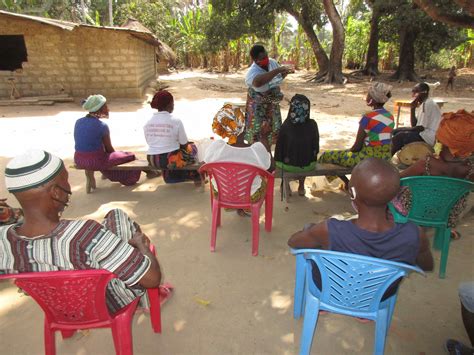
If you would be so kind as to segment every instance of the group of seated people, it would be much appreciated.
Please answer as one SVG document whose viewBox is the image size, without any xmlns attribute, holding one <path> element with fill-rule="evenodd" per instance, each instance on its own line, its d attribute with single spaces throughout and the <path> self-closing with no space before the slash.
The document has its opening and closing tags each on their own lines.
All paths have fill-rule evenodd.
<svg viewBox="0 0 474 355">
<path fill-rule="evenodd" d="M 116 274 L 117 278 L 107 287 L 107 305 L 111 313 L 115 313 L 137 297 L 142 297 L 142 306 L 147 307 L 145 288 L 157 287 L 161 281 L 161 270 L 157 259 L 150 251 L 148 237 L 141 231 L 140 226 L 121 210 L 110 210 L 102 223 L 91 220 L 68 220 L 60 218 L 72 194 L 67 171 L 62 160 L 45 151 L 30 151 L 11 160 L 5 168 L 5 185 L 22 206 L 23 221 L 0 227 L 0 273 L 91 269 L 106 269 Z M 288 245 L 293 248 L 320 248 L 381 258 L 420 266 L 424 270 L 433 270 L 433 259 L 428 238 L 421 229 L 411 222 L 404 224 L 395 223 L 387 211 L 388 204 L 400 194 L 400 177 L 417 175 L 442 175 L 474 180 L 473 164 L 466 158 L 474 152 L 474 115 L 464 114 L 447 116 L 434 131 L 440 147 L 439 156 L 430 156 L 400 173 L 388 162 L 393 152 L 393 116 L 383 107 L 390 97 L 390 86 L 379 82 L 370 87 L 366 103 L 374 109 L 362 117 L 355 142 L 350 150 L 324 152 L 317 161 L 355 165 L 347 188 L 351 202 L 358 215 L 355 219 L 342 221 L 332 218 L 316 224 L 310 223 L 290 237 Z M 287 119 L 281 127 L 273 159 L 268 139 L 271 128 L 263 121 L 256 142 L 250 145 L 245 142 L 245 119 L 242 113 L 230 105 L 224 106 L 213 119 L 213 131 L 229 141 L 217 140 L 210 145 L 205 154 L 204 162 L 230 161 L 252 164 L 271 171 L 277 166 L 281 169 L 298 172 L 314 169 L 319 151 L 319 134 L 316 122 L 310 118 L 310 102 L 304 95 L 295 95 L 291 101 Z M 160 91 L 154 97 L 151 104 L 157 110 L 143 128 L 148 147 L 148 162 L 165 169 L 163 175 L 166 182 L 197 181 L 196 175 L 173 169 L 195 161 L 196 153 L 195 147 L 187 138 L 182 122 L 172 115 L 174 104 L 173 96 L 167 91 Z M 111 166 L 136 159 L 132 153 L 115 151 L 111 143 L 109 127 L 99 119 L 108 117 L 106 99 L 100 95 L 93 95 L 82 106 L 89 112 L 87 116 L 78 120 L 74 132 L 76 144 L 75 164 L 92 172 L 99 169 L 107 179 L 129 185 L 137 183 L 141 172 L 108 170 Z M 430 125 L 400 132 L 404 144 L 419 138 L 433 143 Z M 251 196 L 259 199 L 266 183 L 261 179 L 253 182 Z M 304 178 L 297 191 L 304 194 Z M 417 99 L 424 105 L 428 106 L 428 100 Z M 422 108 L 421 117 L 429 110 Z M 429 141 L 422 133 L 428 133 Z"/>
</svg>

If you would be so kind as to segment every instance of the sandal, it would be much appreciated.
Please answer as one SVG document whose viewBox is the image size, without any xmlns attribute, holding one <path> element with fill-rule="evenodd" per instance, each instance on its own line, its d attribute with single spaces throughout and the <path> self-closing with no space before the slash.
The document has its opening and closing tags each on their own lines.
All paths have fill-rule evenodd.
<svg viewBox="0 0 474 355">
<path fill-rule="evenodd" d="M 165 283 L 159 286 L 160 301 L 160 304 L 161 306 L 165 304 L 171 297 L 173 293 L 174 289 L 174 286 L 169 283 Z"/>
<path fill-rule="evenodd" d="M 243 209 L 238 209 L 237 212 L 238 215 L 242 217 L 251 217 L 251 213 L 250 212 Z"/>
<path fill-rule="evenodd" d="M 451 355 L 470 355 L 474 353 L 472 348 L 469 347 L 456 340 L 452 339 L 448 339 L 445 344 L 445 348 L 447 352 Z"/>
<path fill-rule="evenodd" d="M 451 234 L 450 236 L 452 240 L 459 240 L 461 237 L 461 233 L 453 229 L 451 230 Z"/>
</svg>

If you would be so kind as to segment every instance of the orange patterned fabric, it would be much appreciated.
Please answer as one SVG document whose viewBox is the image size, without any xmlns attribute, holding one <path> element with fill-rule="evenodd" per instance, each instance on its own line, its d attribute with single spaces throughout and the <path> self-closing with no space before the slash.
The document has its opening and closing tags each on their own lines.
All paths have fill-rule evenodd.
<svg viewBox="0 0 474 355">
<path fill-rule="evenodd" d="M 436 135 L 437 140 L 443 145 L 448 147 L 451 153 L 455 156 L 463 158 L 470 156 L 474 151 L 474 112 L 470 113 L 464 110 L 460 110 L 456 112 L 444 113 Z"/>
<path fill-rule="evenodd" d="M 230 104 L 226 104 L 218 111 L 214 118 L 212 125 L 213 132 L 223 138 L 229 138 L 228 143 L 232 145 L 236 142 L 238 136 L 244 131 L 245 127 L 245 118 L 239 107 L 235 107 Z"/>
</svg>

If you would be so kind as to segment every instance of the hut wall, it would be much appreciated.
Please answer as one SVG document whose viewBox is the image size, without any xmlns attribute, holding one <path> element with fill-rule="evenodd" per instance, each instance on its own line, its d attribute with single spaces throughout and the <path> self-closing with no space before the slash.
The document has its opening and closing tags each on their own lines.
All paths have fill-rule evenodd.
<svg viewBox="0 0 474 355">
<path fill-rule="evenodd" d="M 32 21 L 20 19 L 14 19 L 3 17 L 0 22 L 0 35 L 14 34 L 19 35 L 24 35 L 28 56 L 28 62 L 23 63 L 23 70 L 15 72 L 5 71 L 0 71 L 0 97 L 9 97 L 10 87 L 7 78 L 15 77 L 17 87 L 21 96 L 29 96 L 52 95 L 64 92 L 76 97 L 85 97 L 90 94 L 100 93 L 109 97 L 128 97 L 141 98 L 147 82 L 155 76 L 155 69 L 154 65 L 155 57 L 153 46 L 126 33 L 118 31 L 89 27 L 77 27 L 72 31 L 64 30 Z"/>
</svg>

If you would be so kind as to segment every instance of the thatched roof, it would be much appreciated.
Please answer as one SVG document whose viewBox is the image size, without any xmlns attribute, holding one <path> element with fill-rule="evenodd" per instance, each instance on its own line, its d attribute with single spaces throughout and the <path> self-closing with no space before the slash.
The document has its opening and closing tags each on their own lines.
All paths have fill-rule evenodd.
<svg viewBox="0 0 474 355">
<path fill-rule="evenodd" d="M 137 20 L 133 18 L 129 18 L 122 26 L 122 28 L 127 28 L 139 32 L 148 34 L 154 37 L 158 43 L 156 52 L 160 59 L 163 59 L 167 61 L 172 65 L 176 62 L 176 55 L 172 49 L 166 44 L 160 40 L 147 28 Z"/>
<path fill-rule="evenodd" d="M 77 28 L 82 27 L 95 28 L 103 30 L 122 32 L 127 33 L 156 47 L 156 52 L 159 57 L 160 58 L 165 60 L 172 64 L 176 61 L 176 55 L 170 47 L 160 40 L 148 29 L 135 19 L 129 19 L 125 25 L 121 27 L 95 26 L 47 18 L 9 12 L 0 10 L 0 18 L 3 17 L 17 18 L 41 23 L 68 31 L 73 31 Z"/>
</svg>

